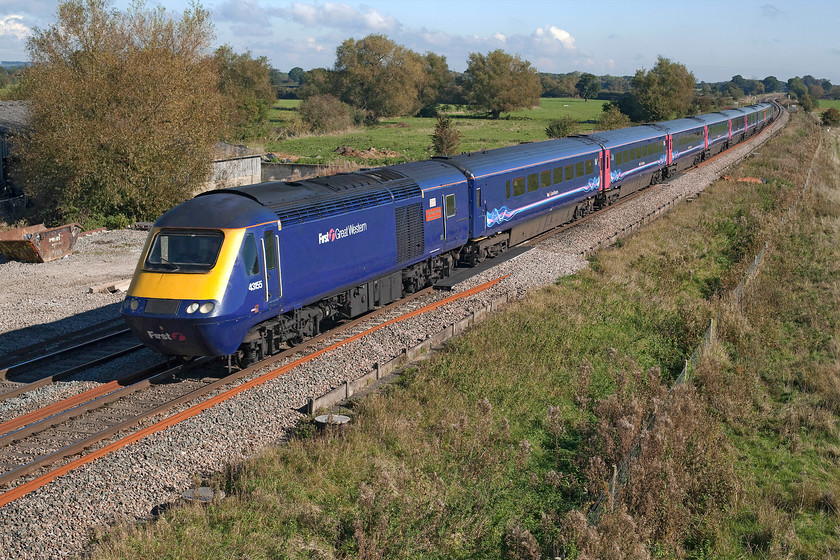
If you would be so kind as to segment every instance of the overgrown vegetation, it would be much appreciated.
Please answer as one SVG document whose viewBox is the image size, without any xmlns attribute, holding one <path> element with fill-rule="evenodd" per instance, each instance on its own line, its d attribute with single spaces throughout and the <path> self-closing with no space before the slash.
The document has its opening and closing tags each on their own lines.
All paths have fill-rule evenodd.
<svg viewBox="0 0 840 560">
<path fill-rule="evenodd" d="M 67 0 L 59 5 L 56 23 L 47 29 L 36 31 L 28 40 L 27 47 L 33 65 L 25 72 L 21 82 L 29 108 L 29 128 L 17 149 L 22 161 L 18 176 L 45 221 L 78 221 L 88 228 L 101 226 L 122 227 L 139 218 L 153 219 L 190 195 L 207 180 L 214 146 L 220 135 L 218 75 L 208 52 L 212 36 L 208 12 L 198 8 L 187 10 L 181 18 L 173 18 L 161 8 L 146 11 L 139 3 L 125 12 L 110 11 L 106 0 Z"/>
<path fill-rule="evenodd" d="M 720 181 L 699 198 L 592 260 L 591 268 L 536 293 L 458 339 L 386 391 L 358 403 L 350 430 L 317 434 L 304 430 L 289 443 L 229 471 L 223 482 L 232 498 L 215 506 L 169 510 L 163 519 L 105 544 L 96 556 L 106 558 L 160 557 L 421 558 L 602 558 L 815 557 L 837 550 L 838 453 L 835 441 L 840 399 L 837 378 L 839 312 L 836 307 L 840 237 L 837 144 L 826 146 L 811 178 L 812 188 L 787 227 L 777 225 L 799 192 L 819 133 L 814 123 L 800 118 L 737 171 L 766 179 L 763 184 Z M 709 321 L 722 308 L 720 341 L 702 363 L 693 384 L 666 393 Z M 725 302 L 765 239 L 773 245 L 740 310 Z M 598 524 L 589 526 L 583 513 L 613 482 L 613 469 L 640 442 L 640 450 L 629 454 L 628 479 L 604 504 Z"/>
<path fill-rule="evenodd" d="M 569 116 L 565 116 L 558 119 L 552 120 L 548 125 L 545 130 L 546 135 L 550 138 L 563 138 L 580 133 L 580 126 L 579 122 Z"/>
<path fill-rule="evenodd" d="M 319 133 L 331 133 L 348 130 L 353 127 L 357 120 L 353 108 L 334 97 L 328 95 L 315 95 L 302 101 L 298 107 L 297 112 L 303 124 L 308 131 Z"/>
</svg>

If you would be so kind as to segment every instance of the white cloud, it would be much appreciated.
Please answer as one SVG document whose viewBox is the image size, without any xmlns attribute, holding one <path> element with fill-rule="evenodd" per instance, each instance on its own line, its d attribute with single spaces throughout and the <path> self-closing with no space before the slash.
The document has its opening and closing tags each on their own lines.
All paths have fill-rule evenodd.
<svg viewBox="0 0 840 560">
<path fill-rule="evenodd" d="M 400 23 L 394 18 L 370 7 L 362 6 L 358 9 L 349 5 L 329 2 L 322 4 L 310 4 L 295 2 L 289 8 L 279 11 L 286 17 L 302 25 L 313 27 L 325 27 L 345 30 L 349 28 L 371 32 L 392 32 L 400 27 Z"/>
<path fill-rule="evenodd" d="M 23 17 L 18 15 L 9 15 L 0 19 L 0 36 L 15 36 L 18 40 L 22 40 L 32 31 L 22 23 Z"/>
<path fill-rule="evenodd" d="M 506 41 L 506 36 L 503 34 L 498 32 L 493 35 L 494 38 L 503 43 Z"/>
<path fill-rule="evenodd" d="M 539 28 L 535 31 L 534 35 L 536 42 L 557 42 L 561 44 L 563 48 L 571 50 L 575 49 L 575 40 L 568 31 L 553 26 L 549 26 L 545 29 Z"/>
<path fill-rule="evenodd" d="M 307 48 L 316 52 L 321 52 L 325 50 L 325 47 L 319 44 L 314 37 L 308 37 L 305 42 Z"/>
</svg>

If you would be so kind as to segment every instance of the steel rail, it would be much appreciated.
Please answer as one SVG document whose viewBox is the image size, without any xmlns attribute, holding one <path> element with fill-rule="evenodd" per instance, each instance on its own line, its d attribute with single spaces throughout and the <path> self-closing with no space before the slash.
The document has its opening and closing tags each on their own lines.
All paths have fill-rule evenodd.
<svg viewBox="0 0 840 560">
<path fill-rule="evenodd" d="M 45 347 L 61 348 L 62 343 L 73 344 L 90 340 L 103 332 L 107 333 L 115 328 L 126 330 L 124 321 L 119 316 L 85 328 L 80 331 L 61 335 L 55 338 L 34 344 L 4 353 L 0 358 L 0 368 L 8 369 L 13 366 L 16 360 L 27 359 L 28 356 L 37 355 L 42 352 Z"/>
<path fill-rule="evenodd" d="M 100 385 L 73 396 L 61 400 L 23 415 L 11 419 L 0 424 L 0 445 L 3 445 L 3 441 L 6 435 L 16 431 L 25 426 L 29 426 L 54 417 L 66 411 L 136 383 L 139 380 L 154 377 L 167 362 L 162 362 L 118 379 Z M 41 381 L 33 383 L 42 385 Z"/>
<path fill-rule="evenodd" d="M 503 276 L 450 296 L 369 328 L 362 332 L 336 342 L 212 397 L 129 435 L 125 436 L 36 478 L 21 484 L 0 495 L 0 508 L 19 498 L 44 486 L 57 478 L 110 453 L 134 443 L 148 436 L 175 425 L 241 393 L 272 380 L 322 355 L 390 325 L 434 310 L 456 300 L 464 298 L 488 289 L 508 276 Z M 255 371 L 276 360 L 289 352 L 298 352 L 299 346 L 243 370 L 214 382 L 176 399 L 177 404 L 167 403 L 143 414 L 143 418 L 164 412 L 163 408 L 170 409 L 220 387 L 224 381 L 234 377 L 238 379 Z M 71 455 L 79 452 L 106 437 L 114 435 L 123 428 L 118 425 L 96 434 L 101 437 L 96 442 L 82 441 L 65 448 L 60 452 L 65 453 L 73 448 Z M 26 470 L 26 464 L 13 472 Z M 140 421 L 131 419 L 132 425 Z"/>
</svg>

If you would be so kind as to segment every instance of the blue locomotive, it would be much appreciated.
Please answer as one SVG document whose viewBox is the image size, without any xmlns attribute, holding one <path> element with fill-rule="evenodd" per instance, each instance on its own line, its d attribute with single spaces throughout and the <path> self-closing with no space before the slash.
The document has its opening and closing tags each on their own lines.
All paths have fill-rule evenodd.
<svg viewBox="0 0 840 560">
<path fill-rule="evenodd" d="M 458 264 L 481 262 L 531 237 L 586 214 L 705 159 L 759 131 L 776 116 L 775 106 L 764 103 L 735 110 L 559 140 L 551 140 L 293 182 L 272 182 L 206 192 L 171 209 L 154 222 L 120 313 L 141 341 L 158 353 L 180 356 L 233 356 L 238 364 L 247 364 L 320 332 L 325 322 L 356 317 L 447 277 Z"/>
</svg>

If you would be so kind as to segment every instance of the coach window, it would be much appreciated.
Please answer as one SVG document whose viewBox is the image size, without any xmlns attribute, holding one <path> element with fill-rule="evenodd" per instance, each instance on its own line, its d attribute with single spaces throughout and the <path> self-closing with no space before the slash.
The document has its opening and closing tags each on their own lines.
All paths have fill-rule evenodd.
<svg viewBox="0 0 840 560">
<path fill-rule="evenodd" d="M 564 173 L 566 182 L 567 181 L 572 180 L 574 177 L 573 165 L 569 164 L 571 165 L 566 165 L 564 169 L 565 171 Z"/>
<path fill-rule="evenodd" d="M 539 175 L 536 173 L 528 175 L 528 192 L 538 191 L 539 187 Z"/>
<path fill-rule="evenodd" d="M 587 160 L 585 163 L 585 171 L 586 175 L 592 175 L 593 173 L 593 160 Z"/>
<path fill-rule="evenodd" d="M 481 208 L 482 201 L 481 198 L 481 189 L 480 187 L 476 189 L 476 206 L 477 208 Z"/>
<path fill-rule="evenodd" d="M 455 216 L 456 212 L 455 196 L 454 194 L 446 195 L 445 203 L 446 213 L 447 218 Z"/>
<path fill-rule="evenodd" d="M 506 198 L 508 198 L 509 199 L 511 197 L 510 180 L 507 180 L 506 183 Z"/>
<path fill-rule="evenodd" d="M 551 185 L 551 171 L 543 171 L 540 175 L 540 186 L 545 189 Z"/>
<path fill-rule="evenodd" d="M 584 162 L 577 162 L 575 165 L 575 176 L 578 177 L 583 177 L 584 175 Z"/>
<path fill-rule="evenodd" d="M 631 158 L 629 150 L 625 150 L 624 152 L 623 150 L 622 157 L 623 163 L 625 163 L 629 162 Z"/>
<path fill-rule="evenodd" d="M 241 249 L 241 257 L 247 273 L 250 276 L 257 275 L 260 271 L 258 260 L 258 254 L 254 236 L 252 233 L 248 233 L 244 238 Z"/>
<path fill-rule="evenodd" d="M 519 196 L 525 193 L 525 178 L 523 177 L 513 179 L 513 191 L 514 197 Z"/>
<path fill-rule="evenodd" d="M 563 182 L 563 168 L 561 167 L 557 167 L 559 168 L 554 168 L 553 173 L 553 180 L 554 184 L 558 184 Z"/>
</svg>

